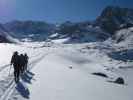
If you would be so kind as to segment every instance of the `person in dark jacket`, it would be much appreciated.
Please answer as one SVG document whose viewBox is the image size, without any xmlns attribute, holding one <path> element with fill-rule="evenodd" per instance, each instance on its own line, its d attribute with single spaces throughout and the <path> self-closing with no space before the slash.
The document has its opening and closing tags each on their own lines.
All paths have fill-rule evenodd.
<svg viewBox="0 0 133 100">
<path fill-rule="evenodd" d="M 20 61 L 21 73 L 24 73 L 25 67 L 24 69 L 25 65 L 25 58 L 23 54 L 21 54 L 20 57 Z"/>
<path fill-rule="evenodd" d="M 24 56 L 25 62 L 25 67 L 24 65 L 25 69 L 24 67 L 25 71 L 29 70 L 27 69 L 28 65 L 28 62 L 29 58 L 27 54 L 25 52 Z"/>
<path fill-rule="evenodd" d="M 19 83 L 20 70 L 20 56 L 19 56 L 17 51 L 15 52 L 14 53 L 11 59 L 11 65 L 13 65 L 14 69 L 14 76 L 16 84 L 18 81 Z"/>
</svg>

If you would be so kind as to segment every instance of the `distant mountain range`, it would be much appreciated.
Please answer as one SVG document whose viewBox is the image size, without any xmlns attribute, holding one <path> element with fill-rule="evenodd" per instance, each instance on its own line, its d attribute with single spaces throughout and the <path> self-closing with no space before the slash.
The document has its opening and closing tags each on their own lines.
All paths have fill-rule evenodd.
<svg viewBox="0 0 133 100">
<path fill-rule="evenodd" d="M 52 34 L 55 28 L 55 25 L 53 24 L 49 24 L 44 22 L 38 21 L 14 21 L 10 22 L 3 24 L 3 27 L 11 34 L 16 38 L 22 39 L 24 38 L 28 38 L 35 41 L 39 41 L 37 40 L 42 41 L 46 39 L 44 38 L 49 36 L 48 35 Z"/>
<path fill-rule="evenodd" d="M 69 38 L 69 41 L 76 42 L 88 42 L 103 41 L 109 38 L 109 37 L 116 36 L 117 31 L 123 29 L 131 27 L 133 27 L 133 9 L 116 7 L 112 6 L 108 6 L 102 11 L 101 15 L 97 17 L 95 21 L 92 22 L 90 21 L 75 23 L 68 21 L 63 23 L 59 25 L 52 24 L 44 22 L 38 21 L 14 21 L 3 24 L 0 25 L 0 42 L 6 41 L 4 42 L 10 42 L 7 38 L 7 33 L 8 35 L 8 36 L 16 38 L 22 41 L 26 40 L 37 41 L 42 41 L 56 39 Z M 50 36 L 54 34 L 56 34 L 56 36 Z M 6 36 L 5 34 L 6 32 Z"/>
</svg>

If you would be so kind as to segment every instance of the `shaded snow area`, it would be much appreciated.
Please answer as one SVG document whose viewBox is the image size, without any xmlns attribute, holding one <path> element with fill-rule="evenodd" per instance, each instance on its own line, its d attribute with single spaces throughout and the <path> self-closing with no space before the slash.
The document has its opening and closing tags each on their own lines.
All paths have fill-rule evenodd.
<svg viewBox="0 0 133 100">
<path fill-rule="evenodd" d="M 115 59 L 117 58 L 121 58 L 121 52 L 120 57 L 116 55 L 119 54 L 119 50 L 120 50 L 118 46 L 108 45 L 108 43 L 94 43 L 72 44 L 55 44 L 42 42 L 42 43 L 38 42 L 34 43 L 26 43 L 26 42 L 18 45 L 12 44 L 0 44 L 0 74 L 0 100 L 58 100 L 132 100 L 133 96 L 132 94 L 133 86 L 133 70 L 132 59 L 128 60 Z M 21 76 L 20 82 L 17 84 L 15 84 L 13 74 L 13 67 L 10 71 L 10 64 L 9 66 L 11 56 L 14 51 L 19 51 L 19 53 L 24 53 L 26 52 L 29 56 L 28 72 Z M 120 77 L 124 80 L 124 84 L 118 84 L 115 80 Z M 113 53 L 116 52 L 117 54 Z"/>
</svg>

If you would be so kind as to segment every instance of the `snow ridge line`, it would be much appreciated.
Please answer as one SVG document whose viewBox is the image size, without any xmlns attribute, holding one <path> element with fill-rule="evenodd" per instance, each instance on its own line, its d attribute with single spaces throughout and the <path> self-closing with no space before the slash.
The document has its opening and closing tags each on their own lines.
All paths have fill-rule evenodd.
<svg viewBox="0 0 133 100">
<path fill-rule="evenodd" d="M 1 95 L 0 100 L 8 100 L 15 89 L 16 83 L 15 85 L 14 79 L 10 81 L 8 86 L 9 86 L 2 96 Z M 34 66 L 29 68 L 29 70 L 30 70 L 35 67 L 36 63 L 40 62 L 43 58 L 49 54 L 50 53 L 45 54 L 39 58 L 34 61 L 31 61 L 33 62 L 28 65 L 33 66 L 31 65 L 35 63 L 35 65 Z M 13 73 L 12 72 L 12 74 L 13 74 Z"/>
</svg>

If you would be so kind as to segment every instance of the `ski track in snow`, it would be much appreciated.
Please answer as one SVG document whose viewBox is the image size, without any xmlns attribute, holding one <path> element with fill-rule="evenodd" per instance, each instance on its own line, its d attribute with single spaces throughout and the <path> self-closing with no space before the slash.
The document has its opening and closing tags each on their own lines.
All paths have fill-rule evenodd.
<svg viewBox="0 0 133 100">
<path fill-rule="evenodd" d="M 12 79 L 10 83 L 9 84 L 9 88 L 7 88 L 7 89 L 1 97 L 0 100 L 8 100 L 10 95 L 11 95 L 14 90 L 16 85 L 13 79 Z"/>
<path fill-rule="evenodd" d="M 6 68 L 10 66 L 10 64 L 6 64 L 6 65 L 0 67 L 0 72 L 4 70 Z"/>
<path fill-rule="evenodd" d="M 0 98 L 0 100 L 8 100 L 12 95 L 15 90 L 16 84 L 14 81 L 13 77 L 10 78 L 13 78 L 9 81 L 7 86 L 9 87 L 5 90 L 5 91 Z M 34 60 L 30 63 L 28 65 L 32 67 L 29 67 L 29 71 L 30 70 L 36 66 L 36 64 L 40 62 L 43 58 L 49 54 L 50 53 L 47 53 L 38 58 Z M 1 71 L 8 67 L 10 65 L 8 64 L 3 66 L 2 66 L 0 71 Z M 12 76 L 13 76 L 13 72 L 12 74 L 7 77 Z"/>
</svg>

